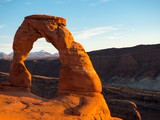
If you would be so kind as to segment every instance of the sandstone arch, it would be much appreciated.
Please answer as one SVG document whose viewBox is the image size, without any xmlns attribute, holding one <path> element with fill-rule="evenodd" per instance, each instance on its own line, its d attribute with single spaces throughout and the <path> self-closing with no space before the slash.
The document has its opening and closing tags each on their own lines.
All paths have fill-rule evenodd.
<svg viewBox="0 0 160 120">
<path fill-rule="evenodd" d="M 35 41 L 39 38 L 44 37 L 46 41 L 50 43 L 59 51 L 60 59 L 62 64 L 60 70 L 60 77 L 58 87 L 58 97 L 48 102 L 45 102 L 46 106 L 39 106 L 37 111 L 42 111 L 46 113 L 50 112 L 52 116 L 51 119 L 72 120 L 100 120 L 98 119 L 107 120 L 113 120 L 110 114 L 110 112 L 101 92 L 102 88 L 100 80 L 96 72 L 93 67 L 89 57 L 82 46 L 78 43 L 74 41 L 74 39 L 69 31 L 65 28 L 66 24 L 66 20 L 63 18 L 51 16 L 43 15 L 33 15 L 25 18 L 22 24 L 17 31 L 14 38 L 13 47 L 14 53 L 13 62 L 10 68 L 10 77 L 7 82 L 2 84 L 1 89 L 15 90 L 28 90 L 31 85 L 31 75 L 25 66 L 24 62 L 32 48 Z M 35 106 L 30 106 L 28 109 L 33 110 L 31 109 L 37 109 L 33 107 Z M 31 117 L 35 117 L 34 115 Z"/>
<path fill-rule="evenodd" d="M 59 52 L 60 56 L 60 60 L 62 64 L 60 71 L 60 78 L 58 87 L 59 93 L 62 93 L 68 91 L 89 92 L 101 92 L 102 89 L 100 80 L 92 65 L 92 64 L 87 54 L 82 46 L 78 43 L 74 41 L 74 39 L 71 34 L 66 28 L 66 20 L 63 18 L 51 16 L 43 15 L 34 15 L 26 17 L 22 24 L 17 31 L 15 36 L 14 39 L 13 47 L 14 53 L 13 62 L 10 69 L 10 77 L 9 81 L 13 86 L 22 87 L 30 87 L 31 85 L 31 76 L 29 72 L 26 68 L 24 64 L 24 62 L 33 46 L 33 43 L 39 38 L 43 37 L 45 38 L 47 42 L 51 43 Z"/>
</svg>

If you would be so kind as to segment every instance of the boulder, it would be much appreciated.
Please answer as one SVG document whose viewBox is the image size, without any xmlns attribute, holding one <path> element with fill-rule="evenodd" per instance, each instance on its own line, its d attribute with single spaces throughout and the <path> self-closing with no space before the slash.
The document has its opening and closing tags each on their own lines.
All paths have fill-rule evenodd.
<svg viewBox="0 0 160 120">
<path fill-rule="evenodd" d="M 123 118 L 123 120 L 141 120 L 141 116 L 137 110 L 137 108 L 136 104 L 128 100 L 122 100 L 114 99 L 111 99 L 107 100 L 110 110 L 113 116 L 117 116 L 118 117 Z"/>
</svg>

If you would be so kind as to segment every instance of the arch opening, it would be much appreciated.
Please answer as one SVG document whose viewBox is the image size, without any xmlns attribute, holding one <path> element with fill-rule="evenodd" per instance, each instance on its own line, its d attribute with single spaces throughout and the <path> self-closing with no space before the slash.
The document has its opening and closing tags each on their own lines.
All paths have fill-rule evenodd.
<svg viewBox="0 0 160 120">
<path fill-rule="evenodd" d="M 61 63 L 59 60 L 59 54 L 57 49 L 50 43 L 46 42 L 45 38 L 40 38 L 38 39 L 34 42 L 33 47 L 29 53 L 29 57 L 28 55 L 27 60 L 24 61 L 26 67 L 31 74 L 32 75 L 37 75 L 49 77 L 59 78 L 60 69 Z M 48 52 L 49 50 L 52 51 L 56 51 L 54 52 Z M 47 48 L 49 49 L 46 49 Z M 35 51 L 37 52 L 34 52 Z"/>
<path fill-rule="evenodd" d="M 38 39 L 34 42 L 33 47 L 29 53 L 29 57 L 28 55 L 27 59 L 35 60 L 33 59 L 43 59 L 58 58 L 59 56 L 59 52 L 51 43 L 47 42 L 45 38 L 43 37 Z"/>
<path fill-rule="evenodd" d="M 44 98 L 51 99 L 57 97 L 57 93 L 59 77 L 61 63 L 59 60 L 59 53 L 57 49 L 43 37 L 42 38 L 38 38 L 33 44 L 33 46 L 30 52 L 29 51 L 29 55 L 27 58 L 24 62 L 27 69 L 31 74 L 31 79 L 32 77 L 31 84 L 31 88 L 30 86 L 31 93 L 32 93 L 39 96 Z M 49 51 L 51 52 L 48 52 Z"/>
</svg>

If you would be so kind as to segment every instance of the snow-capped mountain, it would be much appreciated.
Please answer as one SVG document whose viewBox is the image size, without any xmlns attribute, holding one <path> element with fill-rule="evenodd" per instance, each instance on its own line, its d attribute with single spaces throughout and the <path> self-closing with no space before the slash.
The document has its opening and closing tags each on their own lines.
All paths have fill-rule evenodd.
<svg viewBox="0 0 160 120">
<path fill-rule="evenodd" d="M 13 52 L 12 52 L 5 57 L 8 59 L 12 59 L 13 57 Z"/>
<path fill-rule="evenodd" d="M 48 58 L 53 57 L 53 55 L 44 50 L 40 50 L 42 51 L 34 52 L 30 52 L 28 58 L 29 59 L 35 59 Z"/>
<path fill-rule="evenodd" d="M 40 50 L 42 51 L 34 52 L 30 52 L 28 58 L 26 59 L 43 59 L 54 58 L 58 58 L 59 56 L 59 54 L 58 53 L 52 54 L 44 50 Z M 12 59 L 13 57 L 13 52 L 9 54 L 8 55 L 2 52 L 0 52 L 0 59 Z"/>
<path fill-rule="evenodd" d="M 3 52 L 0 52 L 0 59 L 6 58 L 7 56 L 8 55 Z"/>
<path fill-rule="evenodd" d="M 59 53 L 54 53 L 53 56 L 59 58 Z"/>
</svg>

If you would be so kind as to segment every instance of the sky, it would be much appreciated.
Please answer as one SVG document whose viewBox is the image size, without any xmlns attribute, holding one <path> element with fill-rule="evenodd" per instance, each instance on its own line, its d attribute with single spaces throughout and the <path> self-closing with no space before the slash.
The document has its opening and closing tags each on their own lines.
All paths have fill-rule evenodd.
<svg viewBox="0 0 160 120">
<path fill-rule="evenodd" d="M 66 28 L 71 32 L 73 36 L 75 41 L 83 45 L 86 51 L 90 51 L 109 48 L 116 48 L 129 47 L 138 45 L 143 44 L 160 44 L 160 0 L 0 0 L 0 52 L 4 52 L 8 54 L 12 52 L 12 45 L 16 31 L 23 21 L 25 16 L 37 14 L 42 14 L 56 16 L 65 18 L 67 22 Z M 48 52 L 53 53 L 57 52 L 55 48 L 51 44 L 46 42 L 44 38 L 40 38 L 35 42 L 33 47 L 32 52 L 36 51 L 45 50 Z"/>
</svg>

